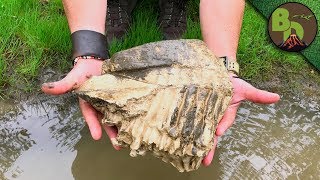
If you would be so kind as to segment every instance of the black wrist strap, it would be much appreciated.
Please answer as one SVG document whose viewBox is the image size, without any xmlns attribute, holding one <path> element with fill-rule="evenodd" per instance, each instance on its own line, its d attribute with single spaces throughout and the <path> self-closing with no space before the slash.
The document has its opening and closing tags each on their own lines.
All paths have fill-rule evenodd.
<svg viewBox="0 0 320 180">
<path fill-rule="evenodd" d="M 80 30 L 71 34 L 73 49 L 73 53 L 72 58 L 74 59 L 80 56 L 92 56 L 97 57 L 103 59 L 109 59 L 109 53 L 107 47 L 107 41 L 106 36 L 100 33 L 94 31 L 88 30 Z"/>
</svg>

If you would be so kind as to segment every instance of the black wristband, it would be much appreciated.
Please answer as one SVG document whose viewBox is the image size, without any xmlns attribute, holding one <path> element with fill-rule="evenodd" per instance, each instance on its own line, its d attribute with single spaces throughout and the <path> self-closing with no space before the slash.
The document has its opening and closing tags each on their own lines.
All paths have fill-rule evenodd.
<svg viewBox="0 0 320 180">
<path fill-rule="evenodd" d="M 92 56 L 97 57 L 103 59 L 109 59 L 109 53 L 107 47 L 107 40 L 106 36 L 100 33 L 94 31 L 88 30 L 80 30 L 71 34 L 73 48 L 72 51 L 73 51 L 72 58 L 74 59 L 80 56 Z"/>
</svg>

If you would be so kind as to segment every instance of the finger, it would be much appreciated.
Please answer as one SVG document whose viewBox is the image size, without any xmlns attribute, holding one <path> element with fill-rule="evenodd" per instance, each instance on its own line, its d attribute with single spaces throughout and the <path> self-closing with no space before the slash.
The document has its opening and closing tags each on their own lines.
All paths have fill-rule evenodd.
<svg viewBox="0 0 320 180">
<path fill-rule="evenodd" d="M 249 86 L 245 92 L 245 99 L 246 99 L 252 102 L 256 103 L 267 104 L 271 104 L 276 102 L 280 100 L 280 96 L 278 94 L 269 92 L 262 90 L 260 90 L 252 86 Z"/>
<path fill-rule="evenodd" d="M 215 136 L 214 141 L 213 147 L 210 151 L 204 158 L 202 161 L 202 164 L 206 167 L 210 165 L 213 159 L 213 158 L 217 144 L 218 138 L 219 137 Z"/>
<path fill-rule="evenodd" d="M 102 135 L 102 131 L 101 126 L 98 119 L 98 114 L 96 110 L 88 103 L 82 99 L 80 97 L 79 99 L 79 103 L 81 111 L 86 122 L 89 128 L 91 135 L 94 140 L 98 140 L 100 139 Z"/>
<path fill-rule="evenodd" d="M 119 150 L 122 149 L 118 146 L 117 146 L 115 142 L 116 142 L 117 132 L 118 134 L 117 128 L 115 126 L 111 126 L 105 125 L 103 127 L 107 134 L 113 146 L 116 150 Z"/>
<path fill-rule="evenodd" d="M 216 131 L 216 135 L 219 136 L 223 135 L 226 130 L 230 127 L 231 127 L 234 122 L 237 112 L 238 106 L 239 108 L 240 103 L 236 104 L 235 104 L 228 107 L 218 125 Z"/>
</svg>

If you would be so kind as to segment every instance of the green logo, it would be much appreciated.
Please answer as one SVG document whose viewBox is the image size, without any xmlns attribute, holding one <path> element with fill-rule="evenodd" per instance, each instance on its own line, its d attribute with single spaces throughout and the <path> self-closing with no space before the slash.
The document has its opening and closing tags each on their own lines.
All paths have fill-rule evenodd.
<svg viewBox="0 0 320 180">
<path fill-rule="evenodd" d="M 312 42 L 316 36 L 317 32 L 317 21 L 313 12 L 309 8 L 302 4 L 298 3 L 285 3 L 278 7 L 272 14 L 269 19 L 269 34 L 273 42 L 280 48 L 286 51 L 295 52 L 301 51 L 309 46 Z"/>
</svg>

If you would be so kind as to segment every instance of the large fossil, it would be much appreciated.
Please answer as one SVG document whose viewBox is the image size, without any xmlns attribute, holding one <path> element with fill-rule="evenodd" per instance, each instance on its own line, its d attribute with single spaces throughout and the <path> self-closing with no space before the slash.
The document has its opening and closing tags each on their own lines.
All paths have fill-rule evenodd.
<svg viewBox="0 0 320 180">
<path fill-rule="evenodd" d="M 173 40 L 150 43 L 113 54 L 111 59 L 104 62 L 103 67 L 103 75 L 94 77 L 85 82 L 76 92 L 81 97 L 92 104 L 94 108 L 104 114 L 102 123 L 118 126 L 117 142 L 112 142 L 123 147 L 130 147 L 131 151 L 130 156 L 144 155 L 148 150 L 164 161 L 169 162 L 181 172 L 198 169 L 204 156 L 209 152 L 213 145 L 213 141 L 216 125 L 221 118 L 230 101 L 232 94 L 232 87 L 226 70 L 222 61 L 214 56 L 201 40 Z"/>
</svg>

